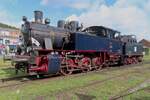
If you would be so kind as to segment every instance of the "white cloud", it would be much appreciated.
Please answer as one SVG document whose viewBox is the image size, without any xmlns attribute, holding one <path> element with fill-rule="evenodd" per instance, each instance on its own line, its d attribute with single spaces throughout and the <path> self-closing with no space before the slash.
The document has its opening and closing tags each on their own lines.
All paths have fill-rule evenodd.
<svg viewBox="0 0 150 100">
<path fill-rule="evenodd" d="M 92 6 L 92 8 L 78 16 L 74 14 L 68 17 L 67 20 L 78 20 L 84 23 L 85 27 L 87 27 L 93 25 L 101 25 L 113 28 L 118 30 L 124 33 L 125 34 L 133 34 L 137 35 L 138 39 L 147 38 L 145 39 L 150 39 L 150 1 L 148 0 L 117 0 L 113 5 L 109 6 L 104 3 L 100 5 L 95 3 L 96 4 Z"/>
<path fill-rule="evenodd" d="M 78 17 L 78 15 L 77 17 L 74 13 L 74 15 L 72 15 L 67 18 L 66 17 L 66 21 L 70 21 L 75 20 L 76 21 L 80 21 Z"/>
<path fill-rule="evenodd" d="M 67 5 L 70 6 L 72 8 L 79 9 L 77 10 L 84 9 L 91 9 L 96 5 L 100 5 L 105 3 L 105 1 L 103 0 L 94 0 L 94 3 L 93 0 L 81 0 L 83 1 L 79 0 L 76 0 L 76 1 L 69 4 Z"/>
</svg>

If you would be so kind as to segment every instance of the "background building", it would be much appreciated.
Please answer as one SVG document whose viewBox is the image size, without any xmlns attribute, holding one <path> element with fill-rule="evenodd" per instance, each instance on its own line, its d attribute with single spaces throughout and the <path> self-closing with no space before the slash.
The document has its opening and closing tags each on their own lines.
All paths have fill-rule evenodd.
<svg viewBox="0 0 150 100">
<path fill-rule="evenodd" d="M 150 55 L 150 42 L 147 40 L 144 39 L 139 42 L 140 43 L 143 45 L 144 51 L 144 55 Z"/>
<path fill-rule="evenodd" d="M 6 28 L 0 27 L 0 54 L 2 54 L 7 50 L 5 49 L 10 49 L 6 52 L 10 52 L 14 50 L 19 43 L 19 39 L 20 33 L 19 29 Z"/>
</svg>

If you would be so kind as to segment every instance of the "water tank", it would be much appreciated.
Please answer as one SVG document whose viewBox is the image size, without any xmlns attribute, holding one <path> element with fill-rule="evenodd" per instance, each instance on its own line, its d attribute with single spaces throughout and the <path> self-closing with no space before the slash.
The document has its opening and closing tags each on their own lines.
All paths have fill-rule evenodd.
<svg viewBox="0 0 150 100">
<path fill-rule="evenodd" d="M 57 24 L 57 27 L 60 28 L 64 28 L 65 26 L 65 21 L 63 20 L 59 20 Z"/>
<path fill-rule="evenodd" d="M 43 12 L 41 11 L 34 11 L 35 21 L 37 23 L 42 23 L 43 21 Z"/>
</svg>

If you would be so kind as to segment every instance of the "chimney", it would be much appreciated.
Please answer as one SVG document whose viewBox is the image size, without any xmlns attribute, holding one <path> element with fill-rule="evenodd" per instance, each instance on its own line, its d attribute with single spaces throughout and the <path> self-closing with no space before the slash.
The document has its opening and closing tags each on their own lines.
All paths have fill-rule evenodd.
<svg viewBox="0 0 150 100">
<path fill-rule="evenodd" d="M 34 11 L 35 21 L 37 23 L 43 23 L 43 12 L 41 11 Z"/>
</svg>

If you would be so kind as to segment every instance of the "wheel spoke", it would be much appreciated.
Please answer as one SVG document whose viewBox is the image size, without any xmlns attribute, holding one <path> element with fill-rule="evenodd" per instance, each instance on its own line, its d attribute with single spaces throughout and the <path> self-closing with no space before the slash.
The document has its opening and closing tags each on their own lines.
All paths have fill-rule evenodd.
<svg viewBox="0 0 150 100">
<path fill-rule="evenodd" d="M 69 70 L 65 67 L 66 68 L 61 68 L 60 73 L 65 76 L 67 75 L 71 75 L 73 71 L 70 69 Z"/>
</svg>

